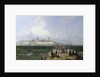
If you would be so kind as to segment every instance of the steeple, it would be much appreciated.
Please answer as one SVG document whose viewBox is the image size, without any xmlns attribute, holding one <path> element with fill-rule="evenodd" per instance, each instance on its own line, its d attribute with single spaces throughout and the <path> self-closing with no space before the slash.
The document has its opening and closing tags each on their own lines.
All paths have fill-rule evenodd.
<svg viewBox="0 0 100 77">
<path fill-rule="evenodd" d="M 38 40 L 39 40 L 38 36 L 37 39 Z"/>
<path fill-rule="evenodd" d="M 50 37 L 48 37 L 48 41 L 50 41 Z"/>
</svg>

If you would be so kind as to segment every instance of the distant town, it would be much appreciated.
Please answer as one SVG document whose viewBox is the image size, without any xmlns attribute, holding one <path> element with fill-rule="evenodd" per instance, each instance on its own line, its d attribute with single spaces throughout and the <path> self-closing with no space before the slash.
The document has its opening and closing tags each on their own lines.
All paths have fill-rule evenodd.
<svg viewBox="0 0 100 77">
<path fill-rule="evenodd" d="M 57 44 L 58 44 L 58 43 L 54 41 L 49 38 L 46 40 L 47 39 L 42 40 L 37 37 L 37 39 L 31 40 L 22 40 L 17 42 L 16 45 L 19 46 L 53 46 Z"/>
</svg>

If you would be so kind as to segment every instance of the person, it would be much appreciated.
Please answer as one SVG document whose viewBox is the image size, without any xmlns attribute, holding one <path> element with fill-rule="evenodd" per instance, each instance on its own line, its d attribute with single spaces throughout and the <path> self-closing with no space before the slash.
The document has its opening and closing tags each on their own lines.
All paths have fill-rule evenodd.
<svg viewBox="0 0 100 77">
<path fill-rule="evenodd" d="M 69 55 L 70 51 L 70 47 L 68 47 L 67 52 Z"/>
<path fill-rule="evenodd" d="M 69 56 L 71 56 L 71 51 L 69 51 Z"/>
<path fill-rule="evenodd" d="M 51 51 L 51 56 L 53 56 L 53 51 Z"/>
</svg>

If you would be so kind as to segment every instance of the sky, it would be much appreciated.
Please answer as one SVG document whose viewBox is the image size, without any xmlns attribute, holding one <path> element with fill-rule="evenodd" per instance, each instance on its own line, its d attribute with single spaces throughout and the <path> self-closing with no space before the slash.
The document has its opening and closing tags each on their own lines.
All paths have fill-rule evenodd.
<svg viewBox="0 0 100 77">
<path fill-rule="evenodd" d="M 67 44 L 72 43 L 74 45 L 83 45 L 83 16 L 40 16 L 24 15 L 17 15 L 16 18 L 16 41 L 25 40 L 30 40 L 34 39 L 33 40 L 37 38 L 38 37 L 40 39 L 47 39 L 49 38 L 54 41 L 62 43 L 66 43 Z"/>
</svg>

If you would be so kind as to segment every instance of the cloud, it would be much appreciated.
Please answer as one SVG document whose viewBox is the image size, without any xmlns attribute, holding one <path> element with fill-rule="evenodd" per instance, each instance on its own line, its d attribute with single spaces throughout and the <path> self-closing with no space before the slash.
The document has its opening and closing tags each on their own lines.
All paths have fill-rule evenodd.
<svg viewBox="0 0 100 77">
<path fill-rule="evenodd" d="M 44 21 L 44 17 L 40 16 L 36 17 L 36 18 L 33 25 L 28 29 L 24 29 L 20 32 L 17 33 L 17 40 L 22 40 L 35 39 L 36 37 L 45 38 L 49 37 L 50 36 L 50 32 L 46 29 L 47 25 L 45 19 Z"/>
<path fill-rule="evenodd" d="M 47 26 L 45 20 L 44 21 L 43 17 L 37 17 L 33 26 L 32 27 L 31 31 L 33 35 L 39 36 L 43 37 L 50 36 L 50 34 L 48 30 L 47 31 L 46 26 Z"/>
</svg>

